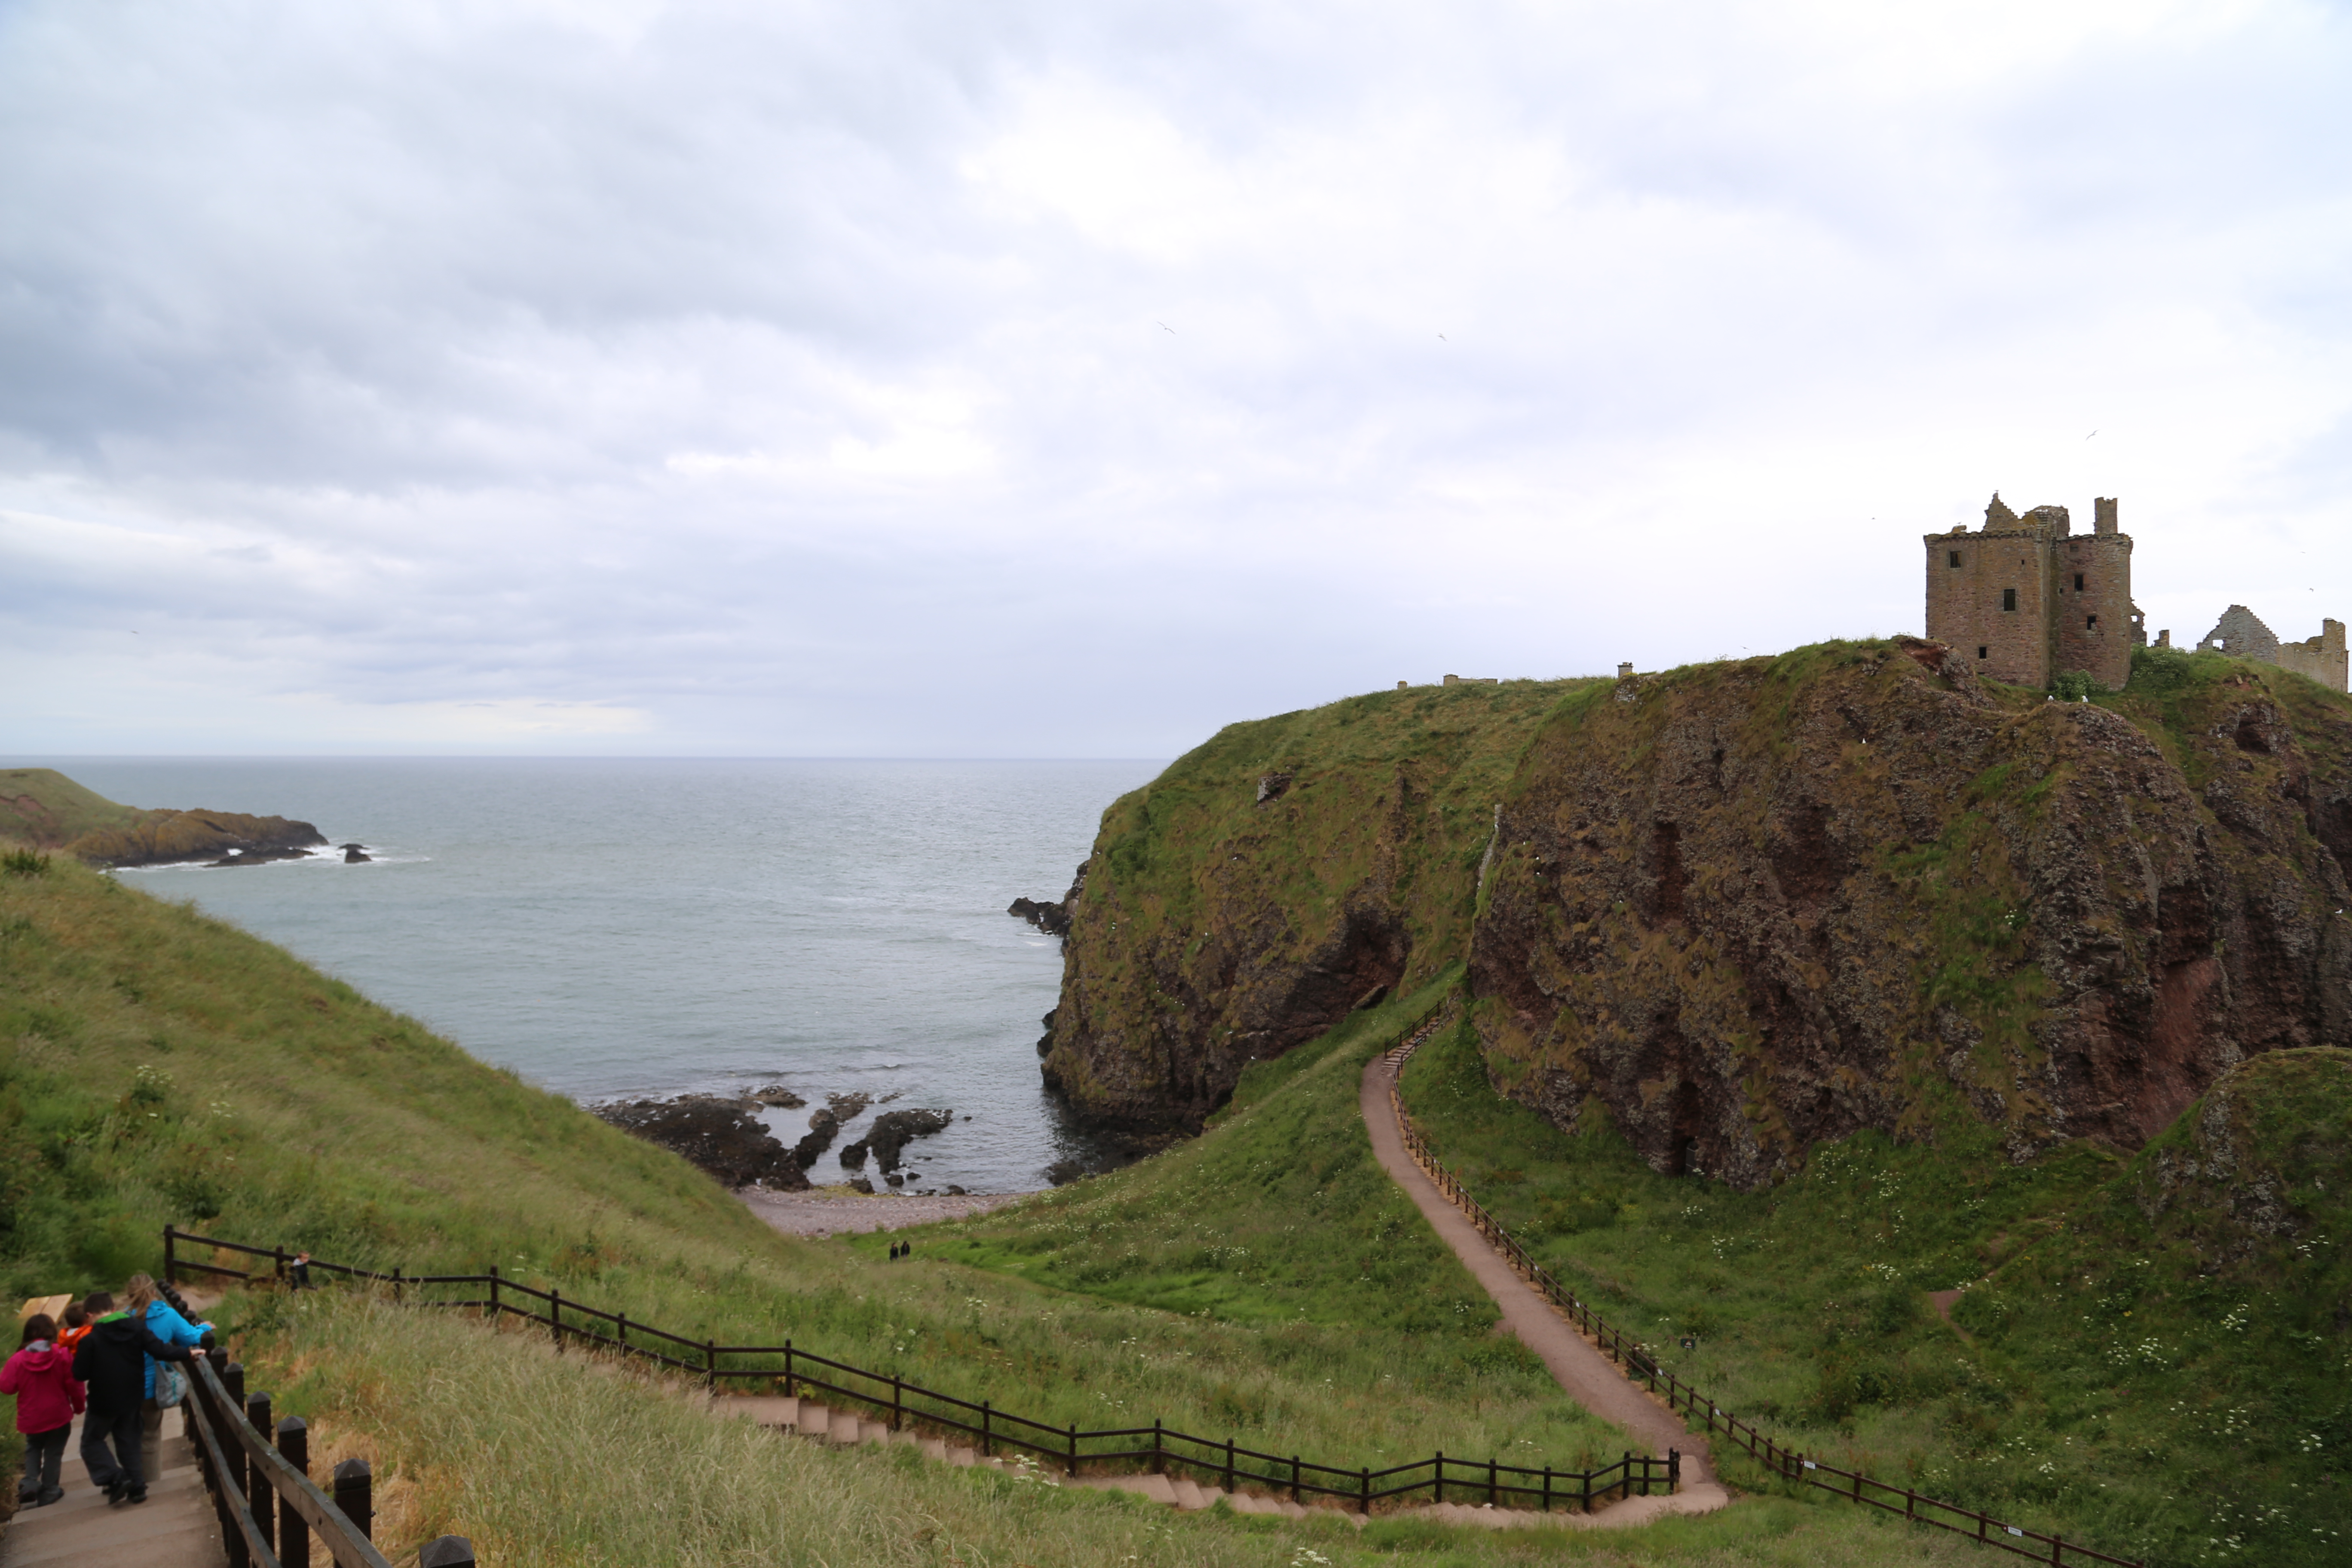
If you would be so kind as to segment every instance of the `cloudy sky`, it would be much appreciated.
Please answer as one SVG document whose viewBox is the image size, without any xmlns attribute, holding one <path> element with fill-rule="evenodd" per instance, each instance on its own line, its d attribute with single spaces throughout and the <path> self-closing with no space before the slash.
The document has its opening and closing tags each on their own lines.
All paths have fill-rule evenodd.
<svg viewBox="0 0 2352 1568">
<path fill-rule="evenodd" d="M 1169 756 L 1224 722 L 1446 672 L 1550 677 L 1919 628 L 1920 533 L 1979 516 L 1990 490 L 2022 506 L 2120 495 L 2149 623 L 2193 639 L 2234 599 L 2298 637 L 2352 604 L 2352 10 L 2315 3 L 1479 4 L 765 0 L 760 4 L 0 0 L 0 744 L 14 753 L 541 752 L 818 755 Z"/>
</svg>

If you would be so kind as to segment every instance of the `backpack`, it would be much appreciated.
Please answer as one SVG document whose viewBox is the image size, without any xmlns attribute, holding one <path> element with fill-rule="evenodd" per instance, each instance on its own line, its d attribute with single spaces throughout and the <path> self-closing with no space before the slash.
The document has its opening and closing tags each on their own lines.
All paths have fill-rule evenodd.
<svg viewBox="0 0 2352 1568">
<path fill-rule="evenodd" d="M 157 1362 L 153 1397 L 159 1407 L 169 1407 L 181 1405 L 188 1391 L 188 1377 L 177 1363 Z"/>
</svg>

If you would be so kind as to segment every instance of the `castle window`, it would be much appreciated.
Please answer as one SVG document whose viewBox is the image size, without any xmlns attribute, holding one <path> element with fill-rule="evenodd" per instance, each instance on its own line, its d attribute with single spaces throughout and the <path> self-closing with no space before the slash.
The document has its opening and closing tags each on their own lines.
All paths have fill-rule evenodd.
<svg viewBox="0 0 2352 1568">
<path fill-rule="evenodd" d="M 2097 615 L 2091 615 L 2086 617 L 2086 629 L 2095 629 L 2097 626 Z"/>
<path fill-rule="evenodd" d="M 2017 591 L 2014 587 L 2003 589 L 2002 608 L 2004 612 L 2013 612 L 2017 610 Z"/>
<path fill-rule="evenodd" d="M 2076 573 L 2074 577 L 2074 586 L 2075 591 L 2079 593 L 2084 591 L 2084 574 Z"/>
<path fill-rule="evenodd" d="M 1962 559 L 1961 552 L 1956 550 L 1948 552 L 1948 563 L 1949 567 L 1958 568 L 1962 565 Z"/>
<path fill-rule="evenodd" d="M 1977 658 L 1981 660 L 1987 658 L 1989 655 L 1989 647 L 1980 645 L 1977 653 Z"/>
</svg>

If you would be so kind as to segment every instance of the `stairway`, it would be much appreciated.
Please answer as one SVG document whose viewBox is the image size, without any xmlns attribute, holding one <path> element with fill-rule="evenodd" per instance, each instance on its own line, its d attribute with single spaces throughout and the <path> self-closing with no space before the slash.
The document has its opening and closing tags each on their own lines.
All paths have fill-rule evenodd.
<svg viewBox="0 0 2352 1568">
<path fill-rule="evenodd" d="M 82 1423 L 77 1419 L 60 1471 L 64 1498 L 48 1507 L 20 1509 L 0 1540 L 0 1568 L 31 1568 L 43 1564 L 72 1565 L 76 1568 L 109 1568 L 114 1564 L 138 1564 L 140 1568 L 226 1568 L 216 1519 L 195 1468 L 190 1441 L 182 1426 L 184 1417 L 166 1414 L 161 1474 L 150 1481 L 146 1502 L 111 1507 L 92 1485 L 78 1454 Z"/>
</svg>

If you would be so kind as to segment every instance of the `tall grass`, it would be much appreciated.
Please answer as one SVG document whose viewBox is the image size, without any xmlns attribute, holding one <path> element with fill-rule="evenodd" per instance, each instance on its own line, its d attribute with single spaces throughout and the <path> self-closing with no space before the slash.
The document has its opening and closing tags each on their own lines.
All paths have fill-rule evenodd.
<svg viewBox="0 0 2352 1568">
<path fill-rule="evenodd" d="M 1088 1568 L 1131 1563 L 1183 1568 L 1309 1568 L 1402 1559 L 1430 1568 L 1553 1562 L 1702 1568 L 1753 1564 L 1832 1568 L 1979 1562 L 1976 1552 L 1849 1513 L 1768 1499 L 1706 1520 L 1672 1520 L 1632 1532 L 1476 1531 L 1405 1520 L 1378 1521 L 1360 1533 L 1337 1512 L 1295 1521 L 1213 1512 L 1185 1515 L 1123 1494 L 1049 1486 L 990 1470 L 950 1468 L 902 1448 L 843 1451 L 705 1414 L 694 1395 L 623 1367 L 548 1352 L 542 1339 L 354 1297 L 277 1297 L 248 1314 L 248 1386 L 271 1392 L 277 1410 L 312 1420 L 320 1451 L 367 1451 L 398 1502 L 380 1543 L 396 1563 L 441 1532 L 469 1536 L 484 1562 L 550 1568 L 901 1565 L 905 1568 Z"/>
</svg>

